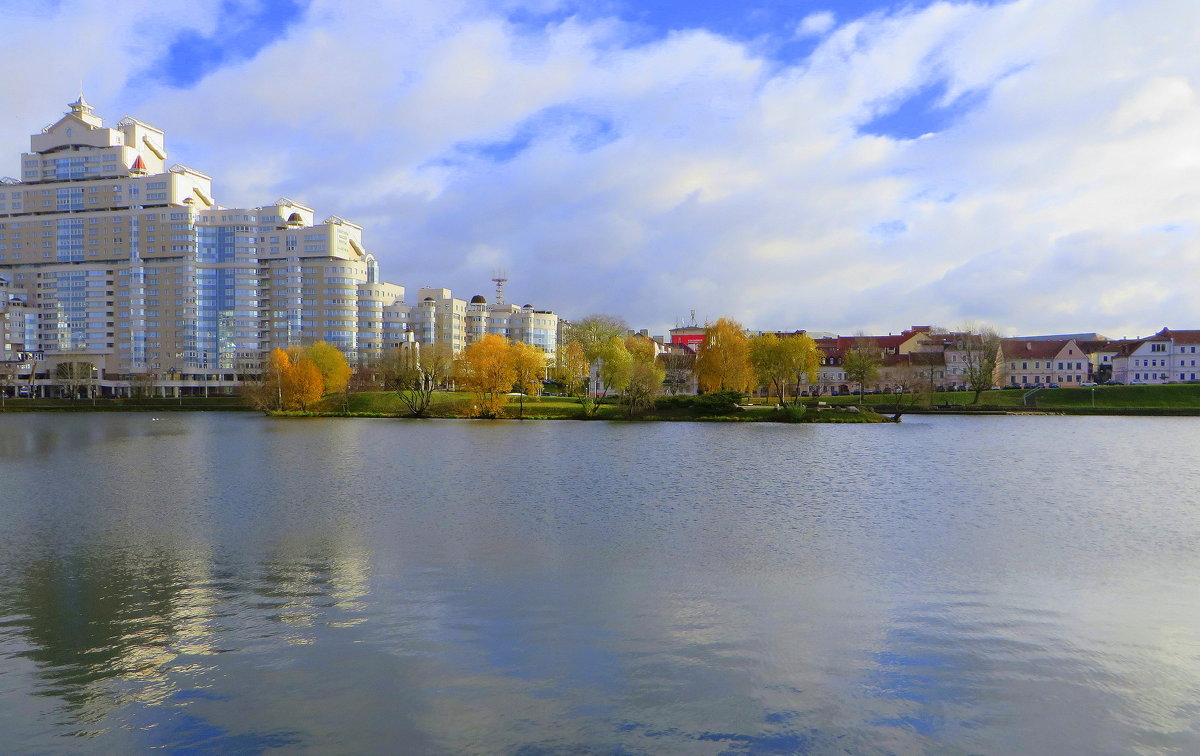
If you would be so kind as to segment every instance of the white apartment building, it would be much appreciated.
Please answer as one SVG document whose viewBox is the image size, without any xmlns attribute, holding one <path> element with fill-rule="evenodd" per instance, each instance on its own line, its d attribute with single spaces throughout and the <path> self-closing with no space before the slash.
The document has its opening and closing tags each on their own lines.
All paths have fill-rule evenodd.
<svg viewBox="0 0 1200 756">
<path fill-rule="evenodd" d="M 1172 330 L 1165 328 L 1151 337 L 1121 343 L 1112 357 L 1112 379 L 1125 383 L 1161 384 L 1171 382 L 1197 381 L 1200 374 L 1200 330 Z"/>
<path fill-rule="evenodd" d="M 91 366 L 99 393 L 117 395 L 128 392 L 132 381 L 150 376 L 163 393 L 235 388 L 245 376 L 257 374 L 268 350 L 325 340 L 341 348 L 352 362 L 369 362 L 390 346 L 409 341 L 446 341 L 459 348 L 469 342 L 465 330 L 466 305 L 445 290 L 421 290 L 422 301 L 414 308 L 404 304 L 404 287 L 380 281 L 377 260 L 363 248 L 362 227 L 335 216 L 317 222 L 313 209 L 285 198 L 263 207 L 232 209 L 216 205 L 209 176 L 181 165 L 168 166 L 164 132 L 130 117 L 108 128 L 81 95 L 62 118 L 31 137 L 30 151 L 22 156 L 20 178 L 0 179 L 0 361 L 23 372 L 40 391 L 54 385 L 59 364 Z M 558 321 L 552 313 L 517 310 L 487 313 L 487 330 L 536 343 L 552 354 L 555 340 L 542 338 L 542 321 Z"/>
</svg>

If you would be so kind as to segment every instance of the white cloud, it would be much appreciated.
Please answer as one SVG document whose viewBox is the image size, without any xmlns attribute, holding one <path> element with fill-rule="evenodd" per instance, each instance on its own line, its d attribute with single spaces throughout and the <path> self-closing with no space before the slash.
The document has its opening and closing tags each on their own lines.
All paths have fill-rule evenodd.
<svg viewBox="0 0 1200 756">
<path fill-rule="evenodd" d="M 802 19 L 797 26 L 796 33 L 797 37 L 805 37 L 822 36 L 832 29 L 836 22 L 836 17 L 832 12 L 826 11 L 810 14 Z"/>
<path fill-rule="evenodd" d="M 535 31 L 471 3 L 340 3 L 317 2 L 303 21 L 253 59 L 217 71 L 186 92 L 147 82 L 126 86 L 166 45 L 181 25 L 178 7 L 147 3 L 140 20 L 67 4 L 56 16 L 12 18 L 4 33 L 37 70 L 68 54 L 66 67 L 89 66 L 89 97 L 112 120 L 127 112 L 166 129 L 173 158 L 215 175 L 218 199 L 227 204 L 261 204 L 284 194 L 367 225 L 368 241 L 389 279 L 408 285 L 444 284 L 464 295 L 486 293 L 492 267 L 508 267 L 512 296 L 574 316 L 600 310 L 623 313 L 632 323 L 661 328 L 695 308 L 701 316 L 738 315 L 753 327 L 894 331 L 914 323 L 987 320 L 1022 331 L 1100 330 L 1129 335 L 1159 328 L 1200 326 L 1200 302 L 1187 287 L 1200 273 L 1200 101 L 1200 66 L 1188 30 L 1200 27 L 1200 7 L 1189 0 L 1155 0 L 1129 5 L 1087 0 L 1025 0 L 991 7 L 948 3 L 843 23 L 811 16 L 797 23 L 824 35 L 812 56 L 790 67 L 759 58 L 756 49 L 710 31 L 684 31 L 646 42 L 618 22 L 570 18 Z M 943 106 L 973 92 L 979 104 L 940 132 L 915 142 L 862 134 L 857 127 L 937 80 L 946 84 Z M 8 80 L 0 88 L 0 135 L 15 155 L 31 131 L 55 118 L 78 85 L 63 76 Z M 63 27 L 82 41 L 68 53 L 26 42 Z M 462 146 L 500 143 L 528 141 L 499 162 Z"/>
</svg>

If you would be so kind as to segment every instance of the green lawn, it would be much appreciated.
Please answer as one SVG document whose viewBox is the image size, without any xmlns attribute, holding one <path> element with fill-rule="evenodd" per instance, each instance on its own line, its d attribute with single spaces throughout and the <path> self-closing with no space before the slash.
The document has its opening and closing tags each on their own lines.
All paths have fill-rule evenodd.
<svg viewBox="0 0 1200 756">
<path fill-rule="evenodd" d="M 524 405 L 524 417 L 528 419 L 580 419 L 583 414 L 580 400 L 576 398 L 558 397 L 526 398 Z M 349 399 L 349 410 L 353 415 L 407 416 L 408 411 L 393 392 L 364 392 L 352 394 Z M 659 409 L 639 415 L 639 419 L 656 420 L 762 420 L 775 419 L 773 406 L 762 406 L 741 410 L 718 416 L 699 416 L 687 409 Z M 435 392 L 428 414 L 429 417 L 466 417 L 470 415 L 471 394 L 466 392 Z M 871 422 L 879 420 L 872 413 L 858 414 L 842 412 L 834 408 L 822 413 L 810 412 L 800 422 Z M 595 415 L 598 420 L 626 420 L 629 416 L 626 406 L 606 403 L 601 405 Z M 340 413 L 344 409 L 341 395 L 330 395 L 312 410 L 319 413 Z M 511 396 L 505 409 L 505 418 L 518 418 L 521 412 L 519 399 Z"/>
<path fill-rule="evenodd" d="M 1175 384 L 1156 386 L 1102 386 L 1094 388 L 1095 408 L 1200 408 L 1200 384 Z M 1088 408 L 1092 406 L 1092 390 L 1088 388 L 1062 388 L 1045 391 L 1037 395 L 1038 407 Z"/>
</svg>

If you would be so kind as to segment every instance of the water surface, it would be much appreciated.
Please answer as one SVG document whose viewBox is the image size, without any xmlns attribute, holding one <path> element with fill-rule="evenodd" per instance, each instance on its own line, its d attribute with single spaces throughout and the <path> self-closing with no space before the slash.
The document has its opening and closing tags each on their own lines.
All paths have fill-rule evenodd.
<svg viewBox="0 0 1200 756">
<path fill-rule="evenodd" d="M 1200 752 L 1200 476 L 1196 471 L 1200 421 L 1190 418 L 911 418 L 901 425 L 798 426 L 668 423 L 271 420 L 244 414 L 142 414 L 0 415 L 0 752 L 51 754 L 175 753 L 686 754 L 1147 754 Z"/>
</svg>

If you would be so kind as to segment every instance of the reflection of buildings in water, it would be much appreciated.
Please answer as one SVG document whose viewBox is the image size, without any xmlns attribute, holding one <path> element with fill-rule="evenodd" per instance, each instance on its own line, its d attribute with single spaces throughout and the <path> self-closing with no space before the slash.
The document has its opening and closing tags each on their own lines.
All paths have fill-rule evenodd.
<svg viewBox="0 0 1200 756">
<path fill-rule="evenodd" d="M 0 583 L 0 615 L 10 618 L 5 634 L 28 647 L 21 655 L 37 666 L 29 688 L 62 701 L 63 723 L 80 728 L 79 735 L 96 735 L 110 729 L 114 719 L 129 721 L 134 707 L 193 706 L 189 691 L 217 686 L 215 654 L 232 651 L 251 652 L 256 639 L 274 637 L 273 643 L 317 643 L 320 627 L 345 628 L 365 622 L 371 558 L 360 542 L 344 535 L 353 529 L 331 526 L 332 533 L 313 542 L 284 542 L 270 558 L 257 563 L 215 564 L 212 553 L 203 549 L 144 546 L 89 545 L 62 556 L 31 559 L 6 568 L 9 580 Z"/>
<path fill-rule="evenodd" d="M 322 625 L 333 627 L 348 627 L 365 622 L 367 605 L 362 599 L 369 594 L 370 553 L 361 541 L 350 536 L 351 530 L 334 527 L 332 534 L 322 537 L 315 543 L 284 542 L 280 544 L 275 554 L 260 563 L 260 576 L 250 589 L 263 600 L 256 607 L 267 612 L 260 618 L 285 625 L 288 629 L 284 641 L 293 644 L 307 644 L 315 641 L 314 634 L 306 630 Z"/>
<path fill-rule="evenodd" d="M 37 664 L 43 694 L 62 698 L 75 722 L 97 723 L 114 710 L 133 703 L 156 704 L 173 694 L 178 686 L 166 669 L 181 653 L 198 654 L 212 653 L 211 620 L 218 596 L 207 586 L 208 556 L 197 552 L 174 556 L 158 549 L 141 554 L 122 549 L 106 549 L 26 562 L 10 590 L 0 595 L 5 614 L 20 618 L 15 624 L 32 647 L 25 655 Z"/>
</svg>

